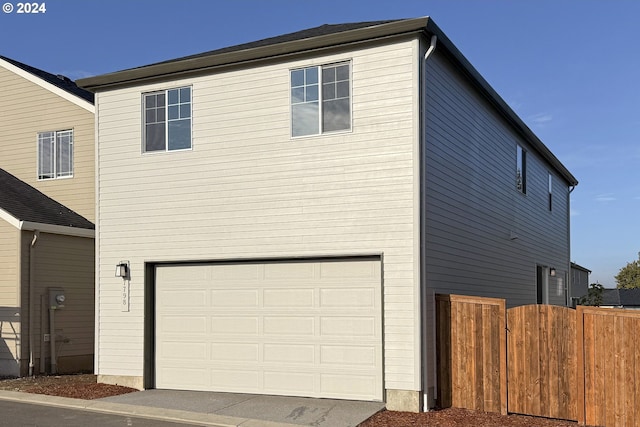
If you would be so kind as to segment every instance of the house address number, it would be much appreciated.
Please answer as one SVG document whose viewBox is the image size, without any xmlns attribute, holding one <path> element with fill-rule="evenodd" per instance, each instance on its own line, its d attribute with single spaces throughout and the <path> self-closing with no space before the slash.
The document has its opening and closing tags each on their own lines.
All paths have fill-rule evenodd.
<svg viewBox="0 0 640 427">
<path fill-rule="evenodd" d="M 124 312 L 128 312 L 129 310 L 129 281 L 127 280 L 123 280 L 121 296 L 121 311 Z"/>
</svg>

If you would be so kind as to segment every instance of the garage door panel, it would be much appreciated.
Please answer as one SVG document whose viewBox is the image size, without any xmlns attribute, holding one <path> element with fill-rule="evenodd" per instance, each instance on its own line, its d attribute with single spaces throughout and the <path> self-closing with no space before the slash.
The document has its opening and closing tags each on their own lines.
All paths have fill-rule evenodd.
<svg viewBox="0 0 640 427">
<path fill-rule="evenodd" d="M 376 349 L 375 345 L 358 347 L 352 346 L 322 345 L 320 349 L 320 363 L 333 365 L 344 366 L 350 365 L 354 367 L 375 367 L 377 362 L 376 355 Z"/>
<path fill-rule="evenodd" d="M 258 335 L 258 319 L 254 317 L 241 317 L 237 316 L 233 317 L 219 316 L 211 318 L 211 329 L 212 333 L 229 334 L 251 334 Z"/>
<path fill-rule="evenodd" d="M 283 307 L 292 308 L 312 308 L 314 305 L 314 289 L 265 289 L 263 295 L 264 301 L 263 303 L 265 308 L 279 308 Z"/>
<path fill-rule="evenodd" d="M 207 306 L 207 294 L 206 290 L 174 291 L 164 290 L 159 296 L 158 300 L 160 303 L 159 308 L 168 308 L 203 307 Z"/>
<path fill-rule="evenodd" d="M 261 373 L 255 370 L 235 369 L 226 367 L 221 369 L 213 369 L 208 377 L 205 374 L 205 378 L 209 378 L 210 382 L 207 387 L 203 391 L 209 390 L 216 391 L 245 392 L 251 393 L 260 391 L 261 387 Z"/>
<path fill-rule="evenodd" d="M 310 337 L 314 336 L 315 325 L 315 321 L 314 317 L 288 316 L 279 316 L 275 317 L 264 317 L 263 330 L 264 334 L 277 335 L 301 335 Z"/>
<path fill-rule="evenodd" d="M 186 266 L 185 274 L 179 274 L 181 266 L 158 266 L 156 277 L 156 387 L 189 390 L 203 390 L 373 400 L 382 400 L 382 308 L 381 265 L 379 260 L 351 259 L 342 261 L 258 263 Z"/>
<path fill-rule="evenodd" d="M 282 344 L 264 344 L 264 362 L 287 363 L 300 363 L 313 365 L 315 361 L 316 346 L 312 345 Z"/>
<path fill-rule="evenodd" d="M 298 262 L 296 263 L 275 263 L 265 264 L 264 269 L 264 278 L 267 279 L 312 279 L 315 275 L 316 264 L 304 262 Z"/>
<path fill-rule="evenodd" d="M 235 290 L 226 289 L 222 290 L 215 290 L 211 291 L 211 307 L 224 307 L 230 309 L 235 308 L 258 307 L 259 293 L 257 289 L 241 290 Z"/>
<path fill-rule="evenodd" d="M 202 361 L 207 359 L 207 344 L 201 341 L 195 342 L 186 342 L 184 339 L 179 341 L 163 341 L 159 347 L 159 355 L 168 360 L 173 359 L 179 361 L 185 359 Z"/>
<path fill-rule="evenodd" d="M 258 362 L 259 360 L 260 345 L 253 343 L 230 343 L 212 343 L 210 347 L 211 348 L 210 355 L 211 353 L 210 360 L 215 362 L 218 361 L 245 361 Z"/>
<path fill-rule="evenodd" d="M 372 375 L 349 375 L 349 382 L 344 382 L 344 375 L 326 374 L 320 375 L 320 387 L 322 394 L 328 397 L 334 397 L 339 396 L 357 398 L 368 395 L 370 400 L 375 398 L 371 391 L 382 386 L 378 381 L 376 377 Z"/>
<path fill-rule="evenodd" d="M 159 318 L 159 323 L 158 327 L 167 333 L 184 333 L 187 331 L 190 333 L 205 333 L 207 329 L 206 327 L 207 323 L 207 317 L 205 316 L 172 315 L 174 316 L 163 316 Z"/>
<path fill-rule="evenodd" d="M 345 288 L 329 289 L 322 289 L 320 292 L 320 306 L 330 308 L 340 307 L 343 308 L 349 307 L 356 308 L 371 308 L 375 307 L 376 297 L 376 289 L 372 287 L 363 289 L 359 288 L 343 289 Z"/>
<path fill-rule="evenodd" d="M 267 389 L 272 390 L 280 394 L 301 395 L 306 395 L 314 393 L 315 385 L 314 383 L 316 375 L 306 372 L 297 372 L 288 370 L 286 371 L 266 371 L 263 376 L 264 380 L 264 387 Z"/>
<path fill-rule="evenodd" d="M 343 317 L 321 317 L 321 336 L 339 336 L 362 337 L 376 337 L 376 320 L 372 317 Z"/>
</svg>

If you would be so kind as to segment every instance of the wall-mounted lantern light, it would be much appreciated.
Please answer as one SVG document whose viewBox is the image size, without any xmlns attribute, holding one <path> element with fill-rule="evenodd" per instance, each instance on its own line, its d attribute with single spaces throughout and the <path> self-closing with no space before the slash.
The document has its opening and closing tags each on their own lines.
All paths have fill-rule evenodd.
<svg viewBox="0 0 640 427">
<path fill-rule="evenodd" d="M 130 275 L 130 266 L 129 261 L 121 261 L 116 265 L 115 276 L 116 277 L 120 277 L 126 280 L 129 279 Z"/>
<path fill-rule="evenodd" d="M 555 277 L 556 275 L 556 269 L 557 268 L 554 267 L 550 268 L 549 273 L 551 277 Z"/>
</svg>

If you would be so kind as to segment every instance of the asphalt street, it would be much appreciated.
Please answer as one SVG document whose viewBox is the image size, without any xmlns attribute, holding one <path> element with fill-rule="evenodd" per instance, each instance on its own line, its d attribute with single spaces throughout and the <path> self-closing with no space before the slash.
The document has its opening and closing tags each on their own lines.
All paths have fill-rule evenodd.
<svg viewBox="0 0 640 427">
<path fill-rule="evenodd" d="M 168 422 L 123 415 L 106 414 L 72 409 L 0 400 L 0 426 L 21 427 L 128 427 L 177 427 L 194 426 L 199 424 L 189 424 Z"/>
</svg>

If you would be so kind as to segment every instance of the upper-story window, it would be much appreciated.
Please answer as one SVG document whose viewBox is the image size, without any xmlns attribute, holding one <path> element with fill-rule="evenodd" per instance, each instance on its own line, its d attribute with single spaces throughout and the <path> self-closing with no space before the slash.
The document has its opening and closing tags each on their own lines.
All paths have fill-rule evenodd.
<svg viewBox="0 0 640 427">
<path fill-rule="evenodd" d="M 143 122 L 143 152 L 168 151 L 190 149 L 192 145 L 191 132 L 191 86 L 143 94 Z"/>
<path fill-rule="evenodd" d="M 63 131 L 54 131 L 38 133 L 38 179 L 42 180 L 49 179 L 64 178 L 73 176 L 73 130 L 65 130 Z"/>
<path fill-rule="evenodd" d="M 519 145 L 517 145 L 516 166 L 516 188 L 525 195 L 526 193 L 526 182 L 527 184 L 526 175 L 526 151 Z"/>
<path fill-rule="evenodd" d="M 551 173 L 549 173 L 548 176 L 548 207 L 549 211 L 552 211 L 553 201 L 552 195 L 553 191 L 552 192 L 553 186 L 553 178 Z"/>
<path fill-rule="evenodd" d="M 293 137 L 320 134 L 329 132 L 351 130 L 350 62 L 341 63 L 291 70 L 291 128 Z"/>
</svg>

